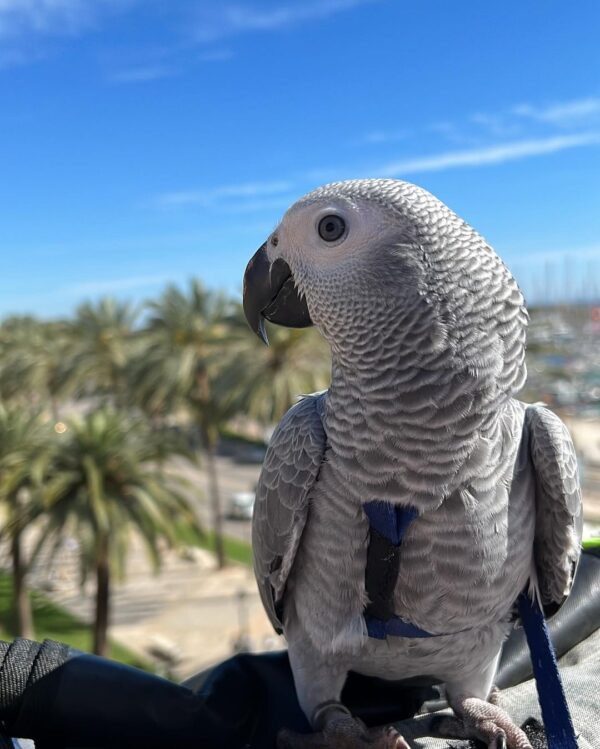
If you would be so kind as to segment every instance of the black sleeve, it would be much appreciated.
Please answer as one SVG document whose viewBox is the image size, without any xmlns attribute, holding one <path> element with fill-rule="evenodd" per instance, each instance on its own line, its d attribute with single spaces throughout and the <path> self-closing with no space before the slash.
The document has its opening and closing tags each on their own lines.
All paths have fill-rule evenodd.
<svg viewBox="0 0 600 749">
<path fill-rule="evenodd" d="M 67 646 L 49 641 L 39 643 L 20 639 L 0 645 L 0 720 L 9 736 L 34 739 L 37 749 L 63 749 L 75 747 L 118 749 L 163 749 L 174 746 L 237 749 L 241 744 L 238 725 L 224 721 L 208 707 L 202 697 L 196 695 L 189 689 L 140 670 L 107 659 L 72 651 Z"/>
</svg>

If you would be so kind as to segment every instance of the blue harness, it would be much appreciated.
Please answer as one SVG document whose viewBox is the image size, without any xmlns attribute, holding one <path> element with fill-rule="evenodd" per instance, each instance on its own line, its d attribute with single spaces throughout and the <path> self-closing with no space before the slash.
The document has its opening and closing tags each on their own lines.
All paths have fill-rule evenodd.
<svg viewBox="0 0 600 749">
<path fill-rule="evenodd" d="M 399 570 L 400 550 L 404 536 L 411 523 L 418 515 L 416 508 L 399 506 L 377 500 L 364 503 L 363 508 L 370 524 L 370 534 L 365 581 L 366 591 L 370 601 L 365 610 L 364 615 L 369 637 L 384 639 L 389 636 L 425 638 L 440 636 L 427 632 L 396 615 L 393 610 L 393 595 Z M 524 593 L 519 596 L 518 607 L 530 651 L 538 695 L 548 743 L 548 749 L 577 749 L 577 741 L 559 673 L 556 657 L 544 616 L 537 602 Z"/>
</svg>

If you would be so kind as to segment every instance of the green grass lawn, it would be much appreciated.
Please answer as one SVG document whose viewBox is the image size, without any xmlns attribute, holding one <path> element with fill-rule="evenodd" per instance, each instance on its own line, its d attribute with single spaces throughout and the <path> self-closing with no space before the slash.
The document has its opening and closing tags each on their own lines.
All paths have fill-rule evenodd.
<svg viewBox="0 0 600 749">
<path fill-rule="evenodd" d="M 224 539 L 225 557 L 230 561 L 240 563 L 252 567 L 253 561 L 251 545 L 245 541 L 225 536 Z M 195 546 L 215 553 L 215 533 L 209 530 L 203 530 L 200 534 L 190 531 L 189 528 L 183 527 L 177 532 L 181 542 L 191 547 Z"/>
<path fill-rule="evenodd" d="M 92 645 L 92 639 L 90 627 L 78 619 L 63 608 L 49 601 L 47 597 L 34 590 L 31 595 L 34 619 L 35 635 L 36 640 L 51 639 L 65 643 L 77 649 L 90 652 Z M 12 593 L 12 577 L 5 572 L 0 572 L 0 640 L 11 640 L 17 636 L 11 605 Z M 125 647 L 117 643 L 111 642 L 109 653 L 110 657 L 130 665 L 152 671 L 151 665 L 135 655 Z"/>
<path fill-rule="evenodd" d="M 31 591 L 31 597 L 34 617 L 35 635 L 36 640 L 50 639 L 63 642 L 77 649 L 89 652 L 92 646 L 91 627 L 77 618 L 63 608 L 52 602 L 43 594 L 37 591 Z M 0 640 L 11 640 L 17 636 L 12 607 L 12 576 L 0 570 Z M 252 550 L 249 544 L 240 540 L 226 537 L 224 541 L 226 557 L 231 561 L 252 567 Z M 111 641 L 109 656 L 124 663 L 152 671 L 152 666 L 120 644 Z M 207 550 L 214 550 L 214 535 L 207 531 L 200 540 L 195 537 L 194 542 Z"/>
<path fill-rule="evenodd" d="M 252 567 L 253 562 L 251 545 L 241 540 L 229 537 L 224 538 L 225 555 L 228 560 L 246 565 Z M 214 534 L 211 532 L 206 532 L 200 542 L 200 546 L 210 551 L 214 551 Z"/>
</svg>

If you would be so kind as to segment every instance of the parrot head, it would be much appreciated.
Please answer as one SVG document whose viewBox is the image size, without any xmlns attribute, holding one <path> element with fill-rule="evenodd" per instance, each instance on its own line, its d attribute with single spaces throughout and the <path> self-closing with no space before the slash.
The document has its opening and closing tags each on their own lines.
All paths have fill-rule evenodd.
<svg viewBox="0 0 600 749">
<path fill-rule="evenodd" d="M 304 196 L 289 208 L 272 234 L 251 259 L 244 275 L 244 310 L 250 327 L 267 343 L 263 320 L 290 327 L 316 326 L 330 343 L 333 353 L 350 358 L 370 346 L 389 353 L 393 347 L 412 352 L 417 367 L 446 351 L 464 368 L 494 370 L 494 377 L 504 377 L 513 392 L 520 387 L 525 377 L 524 350 L 527 317 L 520 290 L 505 265 L 479 234 L 430 193 L 410 183 L 388 179 L 365 179 L 330 183 Z"/>
</svg>

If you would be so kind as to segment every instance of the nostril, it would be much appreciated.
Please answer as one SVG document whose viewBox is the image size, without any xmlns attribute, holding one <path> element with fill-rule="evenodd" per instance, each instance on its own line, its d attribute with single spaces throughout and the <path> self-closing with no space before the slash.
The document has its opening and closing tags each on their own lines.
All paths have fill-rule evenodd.
<svg viewBox="0 0 600 749">
<path fill-rule="evenodd" d="M 272 245 L 276 247 L 278 244 L 278 238 L 277 234 L 273 234 L 270 241 Z"/>
</svg>

